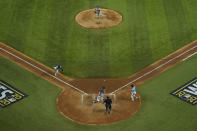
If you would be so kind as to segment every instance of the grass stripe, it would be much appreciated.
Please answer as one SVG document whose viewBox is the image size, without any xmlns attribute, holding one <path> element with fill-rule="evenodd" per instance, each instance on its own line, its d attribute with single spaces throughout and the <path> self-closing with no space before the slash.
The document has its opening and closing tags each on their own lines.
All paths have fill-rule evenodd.
<svg viewBox="0 0 197 131">
<path fill-rule="evenodd" d="M 31 20 L 31 23 L 29 27 L 28 26 L 28 31 L 25 44 L 25 48 L 24 53 L 31 57 L 32 57 L 38 60 L 39 61 L 44 62 L 44 57 L 46 57 L 42 54 L 45 54 L 45 50 L 44 50 L 47 44 L 48 34 L 49 29 L 50 13 L 48 10 L 48 9 L 50 2 L 49 0 L 45 0 L 39 1 L 41 0 L 36 0 L 35 3 Z"/>
<path fill-rule="evenodd" d="M 132 49 L 129 41 L 128 26 L 129 22 L 128 21 L 127 2 L 126 1 L 116 0 L 110 0 L 107 2 L 111 3 L 115 3 L 113 4 L 109 4 L 110 7 L 109 8 L 118 12 L 122 15 L 123 19 L 123 21 L 118 25 L 114 27 L 109 29 L 109 33 L 110 51 L 110 65 L 111 77 L 122 77 L 126 75 L 130 75 L 131 71 L 132 71 L 131 68 L 128 68 L 132 63 L 133 62 L 128 59 L 131 57 L 131 52 L 130 54 L 131 49 Z"/>
<path fill-rule="evenodd" d="M 70 12 L 72 12 L 72 2 L 68 0 L 68 1 L 61 0 L 59 1 L 52 0 L 52 1 L 48 8 L 50 9 L 51 17 L 50 16 L 49 26 L 48 37 L 47 46 L 45 49 L 45 62 L 50 66 L 59 65 L 59 64 L 63 66 L 64 68 L 65 64 L 65 59 L 66 45 L 68 42 L 67 40 L 68 34 L 70 30 L 70 16 L 71 18 Z"/>
<path fill-rule="evenodd" d="M 165 9 L 166 19 L 167 17 L 168 26 L 170 37 L 171 42 L 174 50 L 175 50 L 181 47 L 187 43 L 189 43 L 191 40 L 190 36 L 191 32 L 189 29 L 187 19 L 186 21 L 185 13 L 183 9 L 183 6 L 180 0 L 163 0 L 163 4 Z"/>
<path fill-rule="evenodd" d="M 88 34 L 88 77 L 91 78 L 97 78 L 110 77 L 110 65 L 109 60 L 110 62 L 109 55 L 109 47 L 110 49 L 109 42 L 109 33 L 108 29 L 101 30 L 93 29 L 89 29 L 88 32 L 89 36 Z M 103 6 L 107 6 L 107 2 L 101 1 L 102 2 L 98 2 L 98 6 L 102 7 Z M 97 4 L 97 2 L 94 3 L 95 2 L 90 1 L 90 8 L 94 8 L 95 4 L 95 3 Z M 96 59 L 95 60 L 95 55 L 98 58 Z"/>
<path fill-rule="evenodd" d="M 6 38 L 8 31 L 9 26 L 10 28 L 11 17 L 14 12 L 13 10 L 15 9 L 13 8 L 15 5 L 16 1 L 10 0 L 6 0 L 4 1 L 0 1 L 0 14 L 1 18 L 0 23 L 0 41 L 6 43 Z"/>
<path fill-rule="evenodd" d="M 197 24 L 196 26 L 197 20 L 196 18 L 197 14 L 197 9 L 196 11 L 197 4 L 196 0 L 182 0 L 182 3 L 185 14 L 185 16 L 188 22 L 188 26 L 191 32 L 190 36 L 193 42 L 193 40 L 196 40 L 197 32 Z"/>
<path fill-rule="evenodd" d="M 131 67 L 133 71 L 130 73 L 132 73 L 136 72 L 152 63 L 153 62 L 152 55 L 152 51 L 150 45 L 149 35 L 147 22 L 146 9 L 145 4 L 145 0 L 132 0 L 134 1 L 127 0 L 128 17 L 129 25 L 129 35 L 132 49 L 131 52 L 131 56 L 130 60 L 132 61 L 132 65 L 129 67 Z"/>
<path fill-rule="evenodd" d="M 20 2 L 16 2 L 13 8 L 14 8 L 13 11 L 12 15 L 10 19 L 10 28 L 9 26 L 6 38 L 6 43 L 8 43 L 13 47 L 20 51 L 23 51 L 25 47 L 24 48 L 25 38 L 27 34 L 28 28 L 30 21 L 31 16 L 32 14 L 32 10 L 34 6 L 34 1 L 22 1 Z"/>
<path fill-rule="evenodd" d="M 89 32 L 90 36 L 89 34 L 88 51 L 88 73 L 90 78 L 95 77 L 109 77 L 110 74 L 109 69 L 109 35 L 108 31 L 104 30 L 92 31 L 94 30 L 90 31 Z M 95 57 L 96 55 L 97 59 L 95 59 Z"/>
<path fill-rule="evenodd" d="M 154 61 L 161 58 L 169 53 L 186 44 L 192 40 L 196 39 L 197 32 L 196 19 L 197 12 L 195 8 L 197 3 L 193 0 L 139 0 L 129 0 L 125 1 L 119 0 L 59 0 L 58 2 L 54 0 L 45 0 L 41 1 L 37 0 L 20 0 L 16 1 L 10 0 L 0 1 L 0 14 L 1 18 L 0 25 L 0 40 L 10 45 L 20 51 L 49 66 L 53 66 L 57 64 L 62 64 L 65 68 L 65 74 L 74 77 L 86 78 L 98 73 L 98 74 L 93 77 L 99 77 L 103 76 L 110 77 L 126 77 L 150 64 Z M 77 13 L 83 10 L 96 7 L 94 6 L 98 5 L 103 8 L 107 8 L 115 10 L 123 14 L 123 22 L 119 25 L 102 31 L 98 31 L 91 29 L 87 29 L 77 24 L 74 19 Z M 96 43 L 101 44 L 95 46 Z M 103 74 L 100 72 L 106 72 Z"/>
<path fill-rule="evenodd" d="M 88 29 L 81 26 L 75 22 L 75 16 L 80 12 L 83 10 L 85 10 L 89 9 L 89 1 L 78 1 L 76 0 L 76 3 L 72 3 L 74 4 L 72 7 L 72 11 L 70 11 L 70 17 L 68 18 L 69 22 L 70 20 L 69 27 L 70 25 L 69 32 L 67 35 L 67 37 L 66 50 L 64 55 L 65 59 L 65 66 L 66 70 L 65 74 L 66 74 L 72 77 L 79 78 L 86 78 L 88 75 L 88 53 Z"/>
<path fill-rule="evenodd" d="M 146 10 L 148 26 L 149 33 L 150 43 L 152 50 L 152 56 L 154 60 L 157 60 L 163 57 L 167 54 L 169 54 L 174 50 L 172 50 L 173 48 L 170 42 L 168 27 L 168 24 L 166 20 L 165 12 L 163 6 L 162 0 L 147 0 L 145 1 L 146 5 Z"/>
</svg>

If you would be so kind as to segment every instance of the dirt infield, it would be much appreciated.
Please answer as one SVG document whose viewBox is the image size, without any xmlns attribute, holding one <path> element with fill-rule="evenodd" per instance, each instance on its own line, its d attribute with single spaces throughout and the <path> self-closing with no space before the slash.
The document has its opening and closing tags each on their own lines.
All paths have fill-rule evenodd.
<svg viewBox="0 0 197 131">
<path fill-rule="evenodd" d="M 8 59 L 25 68 L 39 76 L 60 87 L 64 90 L 57 99 L 57 105 L 60 112 L 66 117 L 77 122 L 85 124 L 94 124 L 99 125 L 112 123 L 129 118 L 139 109 L 141 104 L 140 99 L 134 102 L 129 101 L 130 84 L 133 83 L 138 86 L 138 85 L 143 83 L 147 80 L 152 78 L 162 72 L 179 63 L 184 59 L 197 52 L 197 41 L 194 41 L 164 58 L 156 62 L 144 69 L 140 71 L 128 78 L 122 79 L 71 79 L 65 76 L 60 74 L 56 77 L 54 75 L 54 71 L 50 68 L 30 58 L 10 47 L 0 42 L 0 55 Z M 83 103 L 82 102 L 82 96 L 85 94 L 96 94 L 101 86 L 106 86 L 106 93 L 111 93 L 116 94 L 117 103 L 112 105 L 112 112 L 109 116 L 104 113 L 104 105 L 100 103 L 96 104 L 92 104 L 90 101 L 92 98 L 92 96 L 87 96 L 91 98 L 84 98 Z"/>
<path fill-rule="evenodd" d="M 101 12 L 106 16 L 102 16 L 99 18 L 96 17 L 97 15 L 94 10 L 95 9 L 88 9 L 90 10 L 86 10 L 79 13 L 77 15 L 75 18 L 76 22 L 82 26 L 88 28 L 99 29 L 103 29 L 115 26 L 119 24 L 122 20 L 122 16 L 118 13 L 115 11 L 107 9 L 101 9 Z"/>
<path fill-rule="evenodd" d="M 92 95 L 84 96 L 83 101 L 82 100 L 82 95 L 73 90 L 67 90 L 63 92 L 60 95 L 57 100 L 57 105 L 61 113 L 66 117 L 83 124 L 96 125 L 102 125 L 107 124 L 114 123 L 118 121 L 124 120 L 128 118 L 138 111 L 137 110 L 141 107 L 141 100 L 139 99 L 133 102 L 130 101 L 130 92 L 129 92 L 125 90 L 120 93 L 117 94 L 116 97 L 117 100 L 115 104 L 114 99 L 112 96 L 108 96 L 112 98 L 112 110 L 110 114 L 106 114 L 105 111 L 105 107 L 103 103 L 94 103 L 92 102 L 93 98 Z"/>
</svg>

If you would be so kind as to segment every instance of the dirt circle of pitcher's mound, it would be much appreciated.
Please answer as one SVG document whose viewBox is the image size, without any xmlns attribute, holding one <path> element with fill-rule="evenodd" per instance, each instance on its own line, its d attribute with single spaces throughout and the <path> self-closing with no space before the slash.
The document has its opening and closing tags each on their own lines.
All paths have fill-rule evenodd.
<svg viewBox="0 0 197 131">
<path fill-rule="evenodd" d="M 99 17 L 101 18 L 97 18 L 97 14 L 95 13 L 94 9 L 91 9 L 83 11 L 78 14 L 77 15 L 75 18 L 76 22 L 82 26 L 87 28 L 102 29 L 112 27 L 118 25 L 122 20 L 122 16 L 120 14 L 113 10 L 105 9 L 101 9 L 102 14 L 103 14 L 107 17 L 101 16 Z"/>
<path fill-rule="evenodd" d="M 66 89 L 65 91 L 61 93 L 59 97 L 57 99 L 57 104 L 58 108 L 62 115 L 63 115 L 67 118 L 82 124 L 95 125 L 103 125 L 115 123 L 129 118 L 130 117 L 135 114 L 140 107 L 141 106 L 141 102 L 140 98 L 133 102 L 129 99 L 130 97 L 129 91 L 125 91 L 116 95 L 116 103 L 114 103 L 114 99 L 111 95 L 112 101 L 112 110 L 110 114 L 106 114 L 105 111 L 105 107 L 103 103 L 92 103 L 92 101 L 94 96 L 88 95 L 89 96 L 84 95 L 82 99 L 82 95 L 75 91 Z M 139 97 L 139 94 L 136 95 Z"/>
</svg>

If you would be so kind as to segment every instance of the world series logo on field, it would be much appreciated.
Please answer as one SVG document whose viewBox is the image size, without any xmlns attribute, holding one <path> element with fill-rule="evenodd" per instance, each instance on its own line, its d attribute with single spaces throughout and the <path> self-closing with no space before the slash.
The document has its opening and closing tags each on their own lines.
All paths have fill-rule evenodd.
<svg viewBox="0 0 197 131">
<path fill-rule="evenodd" d="M 7 106 L 17 102 L 23 99 L 23 98 L 27 97 L 27 95 L 17 89 L 5 82 L 1 80 L 0 81 L 0 107 L 4 108 L 7 107 Z"/>
<path fill-rule="evenodd" d="M 193 79 L 177 89 L 170 93 L 172 95 L 184 101 L 193 105 L 196 105 L 197 103 L 197 77 Z"/>
</svg>

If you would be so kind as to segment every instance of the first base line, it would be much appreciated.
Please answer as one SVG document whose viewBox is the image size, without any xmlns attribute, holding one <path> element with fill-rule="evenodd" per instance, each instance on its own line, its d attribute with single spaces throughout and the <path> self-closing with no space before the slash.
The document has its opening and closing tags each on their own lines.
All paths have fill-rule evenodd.
<svg viewBox="0 0 197 131">
<path fill-rule="evenodd" d="M 0 47 L 0 51 L 1 50 L 14 57 L 33 67 L 34 68 L 35 68 L 40 71 L 46 74 L 60 82 L 70 87 L 71 87 L 76 90 L 83 94 L 87 95 L 89 94 L 76 87 L 70 84 L 55 76 L 40 68 L 21 58 L 18 56 L 17 56 L 14 54 Z M 169 60 L 162 64 L 150 71 L 145 73 L 141 76 L 137 78 L 134 80 L 133 80 L 117 89 L 114 91 L 108 94 L 114 94 L 118 91 L 126 87 L 132 83 L 135 82 L 140 79 L 150 74 L 156 70 L 164 66 L 170 62 L 180 57 L 190 51 L 196 48 L 197 46 L 197 45 L 187 50 L 175 57 Z"/>
<path fill-rule="evenodd" d="M 148 72 L 147 72 L 141 76 L 133 80 L 119 88 L 112 92 L 110 93 L 113 94 L 122 89 L 126 87 L 132 83 L 133 83 L 142 78 L 150 74 L 160 68 L 164 66 L 174 60 L 182 56 L 188 52 L 196 48 L 197 46 L 197 45 L 195 46 L 194 46 L 191 48 L 185 51 L 173 58 L 169 60 L 155 68 Z"/>
</svg>

